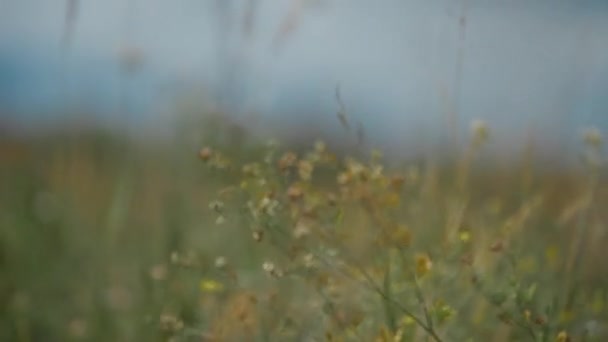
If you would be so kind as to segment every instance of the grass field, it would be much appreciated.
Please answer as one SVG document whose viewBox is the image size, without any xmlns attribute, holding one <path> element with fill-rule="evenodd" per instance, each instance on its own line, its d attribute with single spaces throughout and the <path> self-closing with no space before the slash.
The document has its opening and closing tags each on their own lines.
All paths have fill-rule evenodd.
<svg viewBox="0 0 608 342">
<path fill-rule="evenodd" d="M 533 154 L 522 156 L 520 164 L 478 163 L 476 157 L 488 136 L 485 127 L 477 127 L 461 154 L 444 164 L 428 160 L 385 164 L 380 153 L 361 153 L 356 160 L 312 140 L 309 145 L 291 153 L 288 146 L 246 141 L 232 141 L 202 134 L 196 142 L 177 141 L 172 145 L 134 143 L 119 136 L 99 133 L 64 133 L 25 140 L 4 139 L 0 146 L 0 341 L 525 341 L 608 341 L 607 213 L 608 187 L 596 157 L 601 154 L 601 138 L 592 131 L 581 141 L 581 152 L 587 156 L 576 169 L 554 170 L 536 165 Z"/>
</svg>

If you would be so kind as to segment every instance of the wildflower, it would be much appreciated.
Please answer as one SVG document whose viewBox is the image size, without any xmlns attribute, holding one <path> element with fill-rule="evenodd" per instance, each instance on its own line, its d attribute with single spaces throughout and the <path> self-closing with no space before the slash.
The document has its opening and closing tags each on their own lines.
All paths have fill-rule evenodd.
<svg viewBox="0 0 608 342">
<path fill-rule="evenodd" d="M 253 177 L 257 177 L 260 173 L 260 168 L 259 164 L 255 163 L 249 163 L 251 164 L 247 164 L 242 167 L 242 171 L 245 176 Z"/>
<path fill-rule="evenodd" d="M 293 233 L 294 238 L 299 239 L 305 236 L 310 234 L 310 229 L 308 220 L 302 219 L 300 219 L 296 224 Z"/>
<path fill-rule="evenodd" d="M 209 147 L 205 147 L 199 151 L 199 157 L 202 161 L 206 162 L 212 157 L 213 153 L 213 152 Z"/>
<path fill-rule="evenodd" d="M 273 199 L 272 200 L 270 196 L 267 196 L 263 197 L 258 206 L 260 212 L 264 213 L 270 216 L 274 216 L 275 214 L 275 210 L 279 207 L 279 203 L 277 200 Z"/>
<path fill-rule="evenodd" d="M 453 308 L 446 304 L 440 304 L 436 309 L 436 313 L 437 319 L 439 323 L 443 323 L 444 322 L 453 316 L 456 312 Z"/>
<path fill-rule="evenodd" d="M 225 267 L 227 265 L 227 261 L 225 257 L 221 256 L 220 256 L 216 258 L 214 262 L 215 267 L 220 269 Z"/>
<path fill-rule="evenodd" d="M 468 242 L 470 240 L 471 236 L 470 232 L 466 230 L 462 231 L 461 231 L 459 235 L 459 239 L 464 243 Z"/>
<path fill-rule="evenodd" d="M 563 331 L 559 332 L 556 338 L 556 342 L 566 342 L 570 341 L 570 339 L 566 331 Z"/>
<path fill-rule="evenodd" d="M 200 281 L 199 286 L 199 287 L 202 292 L 211 293 L 219 292 L 219 291 L 223 290 L 223 285 L 217 281 L 212 279 L 204 279 Z"/>
<path fill-rule="evenodd" d="M 316 262 L 313 254 L 309 253 L 303 256 L 303 263 L 306 268 L 313 268 L 316 266 Z"/>
<path fill-rule="evenodd" d="M 183 329 L 184 325 L 183 321 L 174 315 L 170 314 L 162 314 L 160 317 L 160 325 L 162 330 L 172 332 L 177 332 Z"/>
<path fill-rule="evenodd" d="M 223 202 L 216 200 L 215 200 L 209 203 L 209 209 L 221 214 L 224 207 L 224 206 Z"/>
<path fill-rule="evenodd" d="M 290 168 L 295 166 L 297 161 L 297 157 L 295 153 L 291 152 L 287 152 L 279 159 L 278 164 L 279 169 L 283 172 Z"/>
<path fill-rule="evenodd" d="M 290 200 L 294 201 L 299 199 L 303 196 L 303 192 L 301 188 L 299 186 L 295 185 L 291 185 L 288 189 L 287 192 L 287 196 L 288 196 Z"/>
<path fill-rule="evenodd" d="M 264 232 L 260 230 L 254 230 L 252 234 L 253 238 L 256 242 L 261 242 L 263 238 L 264 234 Z"/>
<path fill-rule="evenodd" d="M 366 169 L 364 165 L 350 158 L 347 162 L 347 170 L 350 174 L 354 176 L 358 176 L 365 179 L 365 175 Z"/>
<path fill-rule="evenodd" d="M 416 272 L 417 276 L 421 277 L 425 275 L 430 271 L 432 267 L 432 263 L 428 255 L 424 254 L 421 254 L 416 257 Z"/>
<path fill-rule="evenodd" d="M 298 163 L 298 171 L 300 178 L 304 181 L 308 181 L 311 179 L 314 168 L 313 164 L 308 161 L 304 160 L 303 160 Z"/>
<path fill-rule="evenodd" d="M 276 267 L 274 263 L 267 261 L 263 263 L 262 267 L 265 272 L 271 276 L 275 278 L 279 278 L 283 276 L 283 272 Z"/>
<path fill-rule="evenodd" d="M 406 326 L 410 325 L 414 325 L 416 323 L 414 319 L 409 315 L 404 315 L 402 319 L 401 318 L 401 323 Z"/>
<path fill-rule="evenodd" d="M 350 182 L 351 178 L 351 174 L 347 172 L 342 172 L 338 175 L 337 179 L 337 183 L 340 185 L 345 185 Z"/>
<path fill-rule="evenodd" d="M 370 176 L 372 180 L 377 180 L 382 179 L 383 171 L 383 166 L 381 165 L 376 165 L 372 167 Z"/>
</svg>

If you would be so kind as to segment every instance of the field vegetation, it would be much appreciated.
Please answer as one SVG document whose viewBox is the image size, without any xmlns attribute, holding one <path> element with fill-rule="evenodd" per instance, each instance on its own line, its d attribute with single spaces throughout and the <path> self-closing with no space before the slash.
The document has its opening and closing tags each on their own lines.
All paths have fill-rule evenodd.
<svg viewBox="0 0 608 342">
<path fill-rule="evenodd" d="M 536 164 L 534 154 L 522 152 L 521 162 L 503 165 L 498 157 L 479 160 L 492 129 L 481 123 L 474 124 L 466 144 L 447 161 L 428 159 L 405 161 L 388 160 L 377 150 L 338 150 L 313 136 L 305 147 L 235 135 L 218 120 L 202 123 L 198 140 L 176 139 L 170 144 L 136 142 L 107 132 L 63 132 L 29 139 L 5 138 L 1 143 L 0 194 L 0 341 L 568 341 L 604 341 L 608 336 L 608 292 L 606 212 L 608 190 L 601 166 L 602 146 L 600 133 L 590 129 L 581 138 L 581 164 L 577 169 L 554 169 Z"/>
</svg>

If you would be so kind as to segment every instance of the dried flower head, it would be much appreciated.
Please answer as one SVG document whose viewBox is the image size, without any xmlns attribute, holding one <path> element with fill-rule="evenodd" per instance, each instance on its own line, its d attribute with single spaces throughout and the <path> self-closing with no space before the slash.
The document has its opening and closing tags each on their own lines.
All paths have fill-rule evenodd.
<svg viewBox="0 0 608 342">
<path fill-rule="evenodd" d="M 312 163 L 308 161 L 304 160 L 303 160 L 298 163 L 298 171 L 300 178 L 304 181 L 310 181 L 312 177 L 312 173 L 314 169 L 314 167 Z"/>
<path fill-rule="evenodd" d="M 431 260 L 428 255 L 424 254 L 419 254 L 416 258 L 416 274 L 419 278 L 425 275 L 430 271 L 432 267 L 432 263 Z"/>
<path fill-rule="evenodd" d="M 297 156 L 295 153 L 291 152 L 287 152 L 279 159 L 278 164 L 279 169 L 283 172 L 295 166 L 297 162 Z"/>
<path fill-rule="evenodd" d="M 495 252 L 500 252 L 504 250 L 504 244 L 502 241 L 498 241 L 494 243 L 490 246 L 490 251 Z"/>
<path fill-rule="evenodd" d="M 213 153 L 212 149 L 208 147 L 205 147 L 199 151 L 199 157 L 202 161 L 207 162 L 212 157 Z"/>
<path fill-rule="evenodd" d="M 311 230 L 310 229 L 310 224 L 309 220 L 303 218 L 299 220 L 298 220 L 293 231 L 293 234 L 294 238 L 299 239 L 306 236 L 310 234 Z"/>
<path fill-rule="evenodd" d="M 402 190 L 403 186 L 405 182 L 405 177 L 398 175 L 391 177 L 390 181 L 390 185 L 394 190 L 398 191 Z"/>
<path fill-rule="evenodd" d="M 260 230 L 254 230 L 252 233 L 252 235 L 253 239 L 257 242 L 261 242 L 263 238 L 264 234 L 264 231 Z"/>
<path fill-rule="evenodd" d="M 279 278 L 283 276 L 283 272 L 275 266 L 275 264 L 271 262 L 267 261 L 263 263 L 262 267 L 265 272 L 272 277 L 277 278 Z"/>
<path fill-rule="evenodd" d="M 169 314 L 165 313 L 160 316 L 160 326 L 162 330 L 173 333 L 178 332 L 184 328 L 184 324 L 183 321 L 176 316 L 172 314 Z"/>
<path fill-rule="evenodd" d="M 258 205 L 258 211 L 269 216 L 274 216 L 280 204 L 276 199 L 272 199 L 268 196 L 264 196 L 260 201 Z"/>
<path fill-rule="evenodd" d="M 293 185 L 292 185 L 288 188 L 287 193 L 288 198 L 292 201 L 295 201 L 301 198 L 303 198 L 302 197 L 304 193 L 301 187 L 295 184 Z"/>
<path fill-rule="evenodd" d="M 337 179 L 337 183 L 340 185 L 344 185 L 348 184 L 351 180 L 352 178 L 350 173 L 348 172 L 342 172 L 338 174 Z"/>
</svg>

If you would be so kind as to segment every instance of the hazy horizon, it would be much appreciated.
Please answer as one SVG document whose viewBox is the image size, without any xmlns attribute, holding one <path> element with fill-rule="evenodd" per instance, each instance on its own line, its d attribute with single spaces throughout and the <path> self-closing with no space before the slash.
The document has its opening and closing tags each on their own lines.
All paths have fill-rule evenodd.
<svg viewBox="0 0 608 342">
<path fill-rule="evenodd" d="M 329 131 L 337 128 L 335 90 L 339 83 L 343 101 L 353 121 L 362 123 L 374 138 L 396 145 L 423 140 L 433 141 L 445 135 L 446 120 L 455 115 L 463 129 L 474 119 L 484 120 L 499 133 L 498 141 L 519 143 L 531 131 L 553 143 L 563 142 L 565 136 L 576 134 L 578 127 L 595 126 L 608 129 L 608 43 L 608 3 L 597 1 L 509 1 L 464 1 L 293 1 L 275 3 L 260 1 L 181 1 L 127 1 L 79 2 L 66 50 L 61 41 L 66 38 L 65 1 L 6 0 L 0 6 L 0 111 L 13 114 L 12 119 L 28 123 L 57 121 L 67 109 L 86 108 L 101 121 L 163 122 L 176 116 L 174 101 L 187 94 L 200 94 L 195 99 L 205 105 L 203 99 L 219 104 L 238 118 L 256 113 L 260 120 L 288 126 L 320 126 Z M 139 70 L 127 78 L 119 67 L 126 50 L 141 52 L 142 62 Z"/>
</svg>

